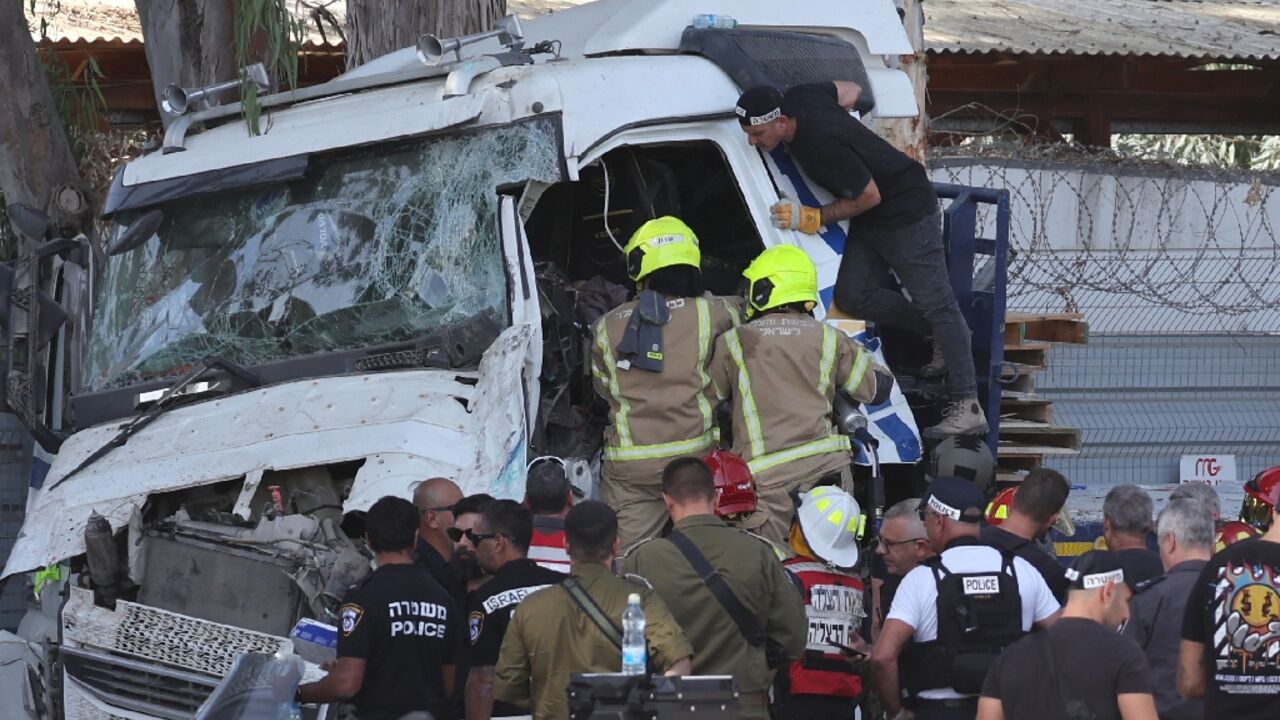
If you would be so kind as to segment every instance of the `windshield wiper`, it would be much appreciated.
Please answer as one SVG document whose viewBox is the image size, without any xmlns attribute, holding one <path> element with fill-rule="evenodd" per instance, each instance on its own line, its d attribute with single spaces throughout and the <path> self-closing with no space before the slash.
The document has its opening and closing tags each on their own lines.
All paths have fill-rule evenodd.
<svg viewBox="0 0 1280 720">
<path fill-rule="evenodd" d="M 71 471 L 54 482 L 48 489 L 52 490 L 69 478 L 79 473 L 117 448 L 126 444 L 129 438 L 142 430 L 163 414 L 177 405 L 170 402 L 173 398 L 178 397 L 185 388 L 210 369 L 221 368 L 251 387 L 257 387 L 262 384 L 258 377 L 244 368 L 221 357 L 213 357 L 201 361 L 199 365 L 175 384 L 169 387 L 157 401 L 144 413 L 126 425 L 107 443 L 95 451 Z"/>
</svg>

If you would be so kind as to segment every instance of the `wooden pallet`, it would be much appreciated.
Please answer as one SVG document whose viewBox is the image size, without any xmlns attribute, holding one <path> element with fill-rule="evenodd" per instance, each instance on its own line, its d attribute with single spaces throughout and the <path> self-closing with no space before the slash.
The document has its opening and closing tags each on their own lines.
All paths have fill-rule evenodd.
<svg viewBox="0 0 1280 720">
<path fill-rule="evenodd" d="M 1002 427 L 1004 423 L 1014 420 L 1024 420 L 1047 424 L 1052 424 L 1054 414 L 1053 401 L 1030 394 L 1018 394 L 1005 392 L 1002 396 L 1000 411 Z"/>
<path fill-rule="evenodd" d="M 1053 425 L 1048 423 L 1017 419 L 1001 420 L 999 432 L 1000 443 L 1008 442 L 1039 448 L 1055 448 L 1073 454 L 1078 453 L 1082 445 L 1080 429 Z"/>
<path fill-rule="evenodd" d="M 1047 367 L 1050 347 L 1049 342 L 1031 342 L 1012 345 L 1005 345 L 1004 350 L 1004 361 L 1022 366 L 1028 371 L 1042 370 Z"/>
<path fill-rule="evenodd" d="M 1037 341 L 1078 344 L 1086 343 L 1088 338 L 1088 325 L 1081 313 L 1059 313 L 1047 314 L 1007 313 L 1004 332 L 1005 346 L 1023 344 L 1029 341 Z"/>
</svg>

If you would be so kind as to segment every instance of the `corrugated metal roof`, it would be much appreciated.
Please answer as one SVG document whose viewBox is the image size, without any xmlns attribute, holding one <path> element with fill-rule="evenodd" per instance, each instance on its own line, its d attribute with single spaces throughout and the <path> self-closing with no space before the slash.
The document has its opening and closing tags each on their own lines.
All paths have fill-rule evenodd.
<svg viewBox="0 0 1280 720">
<path fill-rule="evenodd" d="M 968 53 L 992 52 L 1139 55 L 1250 59 L 1280 59 L 1280 1 L 1267 0 L 947 0 L 923 3 L 926 16 L 925 37 L 928 50 Z"/>
</svg>

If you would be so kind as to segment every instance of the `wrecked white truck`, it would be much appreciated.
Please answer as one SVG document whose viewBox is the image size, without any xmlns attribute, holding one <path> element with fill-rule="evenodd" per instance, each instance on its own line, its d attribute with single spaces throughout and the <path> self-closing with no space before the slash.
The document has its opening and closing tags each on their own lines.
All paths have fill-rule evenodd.
<svg viewBox="0 0 1280 720">
<path fill-rule="evenodd" d="M 10 308 L 10 329 L 26 325 L 26 355 L 10 354 L 9 399 L 56 457 L 30 499 L 26 521 L 2 574 L 10 581 L 36 584 L 39 597 L 16 634 L 0 636 L 0 653 L 19 662 L 0 665 L 0 717 L 189 718 L 241 651 L 290 652 L 289 630 L 302 617 L 332 623 L 341 592 L 370 569 L 360 538 L 362 511 L 383 494 L 408 496 L 416 483 L 433 475 L 454 478 L 464 491 L 519 498 L 530 451 L 574 457 L 575 482 L 588 487 L 598 466 L 601 423 L 582 364 L 580 282 L 594 279 L 605 298 L 626 280 L 619 246 L 649 217 L 677 214 L 699 232 L 709 289 L 734 293 L 742 267 L 766 245 L 798 243 L 814 257 L 828 299 L 845 236 L 805 236 L 771 227 L 767 208 L 782 195 L 830 200 L 779 151 L 768 157 L 748 146 L 731 109 L 743 86 L 849 78 L 867 87 L 858 108 L 866 117 L 911 117 L 918 113 L 910 81 L 884 58 L 912 52 L 892 1 L 815 0 L 789 5 L 759 0 L 604 0 L 524 23 L 506 20 L 494 37 L 423 41 L 316 87 L 262 97 L 261 134 L 249 134 L 237 104 L 188 111 L 173 122 L 159 147 L 120 170 L 102 209 L 116 227 L 100 257 L 69 240 L 45 253 L 15 275 L 14 288 L 39 288 L 72 319 L 42 334 L 31 302 Z M 698 13 L 732 14 L 736 29 L 694 27 Z M 195 96 L 174 96 L 177 111 Z"/>
</svg>

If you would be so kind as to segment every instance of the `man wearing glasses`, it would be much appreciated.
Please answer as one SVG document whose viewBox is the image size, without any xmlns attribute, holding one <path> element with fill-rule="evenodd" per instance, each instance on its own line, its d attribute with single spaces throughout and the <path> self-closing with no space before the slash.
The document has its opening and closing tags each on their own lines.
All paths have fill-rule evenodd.
<svg viewBox="0 0 1280 720">
<path fill-rule="evenodd" d="M 899 502 L 889 508 L 884 515 L 880 533 L 876 539 L 875 554 L 870 563 L 873 611 L 872 616 L 872 638 L 877 637 L 895 593 L 903 577 L 918 565 L 936 554 L 930 546 L 922 522 L 918 517 L 919 498 L 910 498 Z"/>
<path fill-rule="evenodd" d="M 492 578 L 470 595 L 467 618 L 471 650 L 469 659 L 471 667 L 466 684 L 466 720 L 488 720 L 494 717 L 512 717 L 527 716 L 527 712 L 514 705 L 494 700 L 494 672 L 501 645 L 516 606 L 527 596 L 538 590 L 561 581 L 567 575 L 541 567 L 527 557 L 532 535 L 532 518 L 528 509 L 512 500 L 496 500 L 484 506 L 474 527 L 462 533 L 462 541 L 473 549 L 480 565 Z"/>
<path fill-rule="evenodd" d="M 415 554 L 415 562 L 426 569 L 451 594 L 458 608 L 465 607 L 466 597 L 465 581 L 456 571 L 451 562 L 454 552 L 454 544 L 447 532 L 454 526 L 453 506 L 464 497 L 457 485 L 447 478 L 437 477 L 423 481 L 414 489 L 413 502 L 419 513 L 418 541 Z"/>
</svg>

